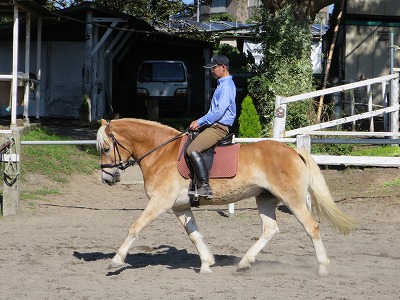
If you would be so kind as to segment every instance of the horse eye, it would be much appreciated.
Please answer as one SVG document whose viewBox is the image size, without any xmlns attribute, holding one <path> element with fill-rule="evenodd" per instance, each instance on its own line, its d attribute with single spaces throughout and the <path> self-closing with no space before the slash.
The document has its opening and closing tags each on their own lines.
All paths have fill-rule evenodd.
<svg viewBox="0 0 400 300">
<path fill-rule="evenodd" d="M 103 148 L 103 152 L 106 153 L 108 153 L 110 150 L 109 146 L 108 148 Z"/>
</svg>

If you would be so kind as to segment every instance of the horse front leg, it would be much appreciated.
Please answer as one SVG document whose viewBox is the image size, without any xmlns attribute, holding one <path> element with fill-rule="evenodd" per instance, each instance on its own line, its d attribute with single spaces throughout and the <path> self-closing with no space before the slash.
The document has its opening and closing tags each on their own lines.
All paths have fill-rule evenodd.
<svg viewBox="0 0 400 300">
<path fill-rule="evenodd" d="M 173 211 L 183 226 L 189 237 L 192 242 L 196 248 L 198 252 L 200 257 L 201 263 L 200 273 L 212 273 L 210 266 L 214 264 L 215 262 L 214 256 L 211 254 L 208 248 L 204 242 L 203 238 L 199 231 L 193 214 L 190 208 L 181 210 L 174 208 L 173 207 Z"/>
<path fill-rule="evenodd" d="M 123 265 L 128 252 L 132 245 L 134 241 L 138 239 L 138 236 L 141 230 L 142 230 L 152 223 L 156 218 L 166 211 L 172 207 L 170 206 L 162 205 L 161 201 L 157 201 L 157 199 L 152 198 L 145 209 L 136 221 L 132 224 L 124 241 L 118 250 L 113 258 L 109 268 L 117 268 Z"/>
</svg>

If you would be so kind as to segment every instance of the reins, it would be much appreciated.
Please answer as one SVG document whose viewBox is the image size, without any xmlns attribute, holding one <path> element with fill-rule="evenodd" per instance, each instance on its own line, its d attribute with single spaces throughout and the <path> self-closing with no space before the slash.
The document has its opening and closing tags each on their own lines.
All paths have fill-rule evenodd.
<svg viewBox="0 0 400 300">
<path fill-rule="evenodd" d="M 116 139 L 113 133 L 111 133 L 107 136 L 111 137 L 113 143 L 114 153 L 115 158 L 117 153 L 118 155 L 119 163 L 116 162 L 116 158 L 114 164 L 101 164 L 100 167 L 101 169 L 106 168 L 112 168 L 116 167 L 121 170 L 124 170 L 131 166 L 136 165 L 134 164 L 139 164 L 141 160 L 148 156 L 159 149 L 172 142 L 188 132 L 188 128 L 186 130 L 182 132 L 151 150 L 146 153 L 140 157 L 136 159 L 135 159 L 133 154 Z M 123 164 L 118 146 L 130 153 L 130 158 L 125 165 Z"/>
</svg>

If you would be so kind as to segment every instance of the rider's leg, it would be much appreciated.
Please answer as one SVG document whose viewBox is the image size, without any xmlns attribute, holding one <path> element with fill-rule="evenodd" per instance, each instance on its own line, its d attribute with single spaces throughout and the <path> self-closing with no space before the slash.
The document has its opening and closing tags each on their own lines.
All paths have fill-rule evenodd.
<svg viewBox="0 0 400 300">
<path fill-rule="evenodd" d="M 207 167 L 201 154 L 201 152 L 212 147 L 227 135 L 229 131 L 228 127 L 219 124 L 215 124 L 207 128 L 200 133 L 189 146 L 186 151 L 190 161 L 198 180 L 198 188 L 197 193 L 201 196 L 211 199 L 213 197 L 211 189 L 208 182 L 209 180 L 209 171 Z"/>
<path fill-rule="evenodd" d="M 207 199 L 211 199 L 213 198 L 213 194 L 210 186 L 209 185 L 209 171 L 205 162 L 201 154 L 197 151 L 192 151 L 189 157 L 190 161 L 190 162 L 193 168 L 197 178 L 197 194 L 202 197 L 204 197 Z"/>
</svg>

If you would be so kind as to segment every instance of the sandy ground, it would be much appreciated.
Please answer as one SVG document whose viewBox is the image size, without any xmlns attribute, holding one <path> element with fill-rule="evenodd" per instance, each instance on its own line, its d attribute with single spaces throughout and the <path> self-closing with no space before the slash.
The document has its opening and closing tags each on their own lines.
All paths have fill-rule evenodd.
<svg viewBox="0 0 400 300">
<path fill-rule="evenodd" d="M 304 230 L 293 216 L 283 210 L 278 210 L 278 222 L 281 231 L 262 251 L 250 271 L 237 273 L 236 266 L 243 255 L 260 235 L 261 226 L 253 199 L 248 199 L 236 204 L 235 218 L 227 218 L 227 207 L 202 207 L 194 209 L 196 220 L 217 261 L 212 274 L 199 274 L 200 261 L 197 253 L 172 211 L 164 214 L 145 230 L 127 256 L 126 263 L 121 269 L 107 270 L 108 264 L 124 238 L 130 225 L 141 213 L 147 202 L 139 170 L 135 167 L 124 173 L 123 182 L 112 188 L 100 183 L 98 173 L 91 176 L 76 176 L 62 188 L 62 195 L 29 201 L 21 201 L 18 216 L 0 218 L 0 299 L 364 299 L 398 299 L 400 291 L 399 271 L 400 267 L 400 192 L 395 187 L 383 187 L 383 183 L 400 176 L 399 169 L 381 169 L 323 170 L 337 204 L 345 211 L 359 219 L 359 225 L 349 236 L 335 235 L 328 226 L 322 228 L 323 239 L 331 261 L 329 277 L 318 277 L 317 264 L 311 242 Z M 22 187 L 31 184 L 51 184 L 35 176 L 31 182 L 22 183 Z"/>
</svg>

